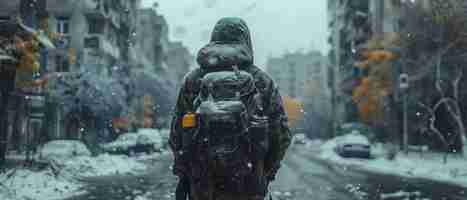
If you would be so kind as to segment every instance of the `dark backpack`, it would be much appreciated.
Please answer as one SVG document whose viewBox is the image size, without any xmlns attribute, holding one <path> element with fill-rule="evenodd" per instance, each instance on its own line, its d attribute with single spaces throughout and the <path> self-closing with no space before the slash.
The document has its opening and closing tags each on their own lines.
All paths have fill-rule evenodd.
<svg viewBox="0 0 467 200">
<path fill-rule="evenodd" d="M 255 85 L 254 77 L 248 71 L 240 70 L 234 66 L 232 70 L 208 72 L 202 77 L 199 94 L 195 99 L 194 104 L 198 118 L 199 128 L 195 137 L 195 150 L 200 170 L 204 174 L 199 177 L 201 182 L 214 181 L 213 185 L 219 190 L 231 193 L 242 194 L 264 195 L 267 185 L 264 177 L 259 172 L 263 166 L 261 165 L 269 148 L 268 119 L 264 114 L 261 94 Z"/>
</svg>

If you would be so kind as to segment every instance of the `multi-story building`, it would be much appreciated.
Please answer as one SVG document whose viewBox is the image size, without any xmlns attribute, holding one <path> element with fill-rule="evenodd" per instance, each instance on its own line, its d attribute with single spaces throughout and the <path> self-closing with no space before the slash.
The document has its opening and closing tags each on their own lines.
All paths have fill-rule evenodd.
<svg viewBox="0 0 467 200">
<path fill-rule="evenodd" d="M 117 64 L 129 64 L 129 49 L 132 43 L 133 36 L 136 28 L 137 11 L 140 1 L 136 0 L 119 1 L 103 0 L 96 1 L 90 0 L 78 1 L 80 0 L 47 0 L 46 9 L 47 7 L 49 31 L 59 34 L 61 39 L 56 42 L 57 49 L 48 53 L 48 58 L 47 71 L 52 72 L 76 72 L 82 70 L 86 70 L 94 72 L 103 78 L 108 78 L 111 72 L 111 68 Z M 65 136 L 60 134 L 68 131 L 64 131 L 64 127 L 69 127 L 73 121 L 62 115 L 61 106 L 55 106 L 57 109 L 56 115 L 52 115 L 54 119 L 52 125 L 56 126 L 54 132 L 56 136 L 61 137 Z"/>
<path fill-rule="evenodd" d="M 108 67 L 127 57 L 126 54 L 131 35 L 134 31 L 134 26 L 136 19 L 136 10 L 139 6 L 140 0 L 121 0 L 117 1 L 105 0 L 93 1 L 95 0 L 9 0 L 2 3 L 0 10 L 0 20 L 7 20 L 18 17 L 22 18 L 26 25 L 35 28 L 45 28 L 52 32 L 58 33 L 62 39 L 56 43 L 57 50 L 49 52 L 47 67 L 47 71 L 72 71 L 76 70 L 80 67 L 87 67 L 95 70 L 105 76 L 108 74 Z M 72 66 L 68 63 L 68 53 L 77 54 L 76 65 Z"/>
<path fill-rule="evenodd" d="M 181 83 L 183 78 L 193 65 L 194 63 L 194 57 L 184 45 L 180 42 L 170 42 L 169 47 L 166 58 L 167 67 L 169 68 L 169 75 L 170 79 L 176 88 L 179 88 L 179 84 Z"/>
<path fill-rule="evenodd" d="M 133 99 L 130 108 L 132 115 L 137 116 L 133 118 L 133 122 L 143 121 L 142 114 L 143 106 L 144 96 L 151 96 L 154 104 L 156 101 L 159 108 L 154 118 L 155 122 L 155 127 L 159 127 L 167 124 L 170 117 L 167 116 L 172 106 L 162 102 L 175 102 L 177 85 L 181 82 L 184 74 L 187 73 L 193 62 L 193 58 L 188 50 L 179 42 L 173 42 L 169 41 L 168 24 L 165 18 L 152 8 L 138 9 L 137 17 L 136 30 L 134 40 L 134 44 L 130 49 L 130 59 L 133 66 L 132 71 L 132 75 L 136 77 L 146 77 L 148 80 L 153 81 L 159 85 L 150 92 L 143 90 L 138 92 L 138 95 L 133 95 Z M 158 95 L 154 92 L 157 89 L 166 90 L 164 95 Z M 148 92 L 142 95 L 141 92 Z"/>
<path fill-rule="evenodd" d="M 56 33 L 59 39 L 55 41 L 56 49 L 41 52 L 41 73 L 64 72 L 76 72 L 82 69 L 90 70 L 104 78 L 108 77 L 111 72 L 111 67 L 116 64 L 129 62 L 128 50 L 132 43 L 135 27 L 140 0 L 10 0 L 1 2 L 0 13 L 0 20 L 11 20 L 20 17 L 26 25 L 50 33 Z M 46 131 L 49 138 L 58 138 L 65 137 L 62 133 L 66 132 L 64 127 L 69 125 L 63 113 L 59 102 L 55 101 L 53 97 L 49 95 L 47 102 L 48 107 Z"/>
<path fill-rule="evenodd" d="M 369 4 L 369 0 L 356 1 L 344 0 L 328 0 L 328 24 L 330 32 L 329 41 L 331 48 L 329 55 L 330 64 L 328 69 L 330 77 L 329 86 L 331 90 L 331 97 L 333 118 L 335 123 L 334 126 L 348 120 L 352 117 L 349 113 L 353 104 L 347 89 L 348 83 L 353 77 L 354 73 L 353 64 L 354 62 L 353 55 L 356 51 L 357 46 L 367 40 L 371 28 L 368 22 L 370 21 Z"/>
<path fill-rule="evenodd" d="M 168 25 L 165 18 L 157 13 L 157 11 L 153 9 L 148 8 L 146 9 L 140 9 L 138 12 L 137 39 L 133 53 L 134 60 L 137 65 L 137 69 L 154 73 L 166 78 L 174 88 L 180 83 L 184 75 L 187 73 L 194 62 L 194 58 L 186 47 L 180 42 L 173 42 L 169 41 Z"/>
<path fill-rule="evenodd" d="M 147 9 L 138 9 L 138 16 L 135 46 L 132 50 L 132 60 L 136 65 L 137 69 L 155 73 L 161 75 L 167 74 L 168 69 L 164 62 L 165 56 L 169 50 L 168 27 L 167 20 L 153 9 L 147 7 Z"/>
<path fill-rule="evenodd" d="M 299 101 L 303 106 L 304 117 L 297 120 L 294 126 L 294 131 L 306 132 L 311 137 L 318 135 L 318 131 L 325 130 L 326 126 L 324 122 L 330 118 L 326 116 L 329 111 L 330 106 L 329 99 L 329 90 L 327 84 L 328 73 L 326 65 L 327 65 L 326 59 L 319 51 L 311 51 L 306 53 L 297 52 L 295 53 L 289 53 L 277 58 L 269 58 L 267 62 L 267 68 L 266 70 L 274 80 L 282 96 L 286 96 L 291 97 Z M 319 123 L 322 123 L 320 128 L 318 129 Z M 312 129 L 312 127 L 317 129 Z"/>
<path fill-rule="evenodd" d="M 57 44 L 57 50 L 49 53 L 49 63 L 50 71 L 76 71 L 80 68 L 85 68 L 88 70 L 93 70 L 104 77 L 108 76 L 110 67 L 120 62 L 125 61 L 128 46 L 130 45 L 130 37 L 135 28 L 134 25 L 138 0 L 124 1 L 114 1 L 106 0 L 96 1 L 86 0 L 82 1 L 72 0 L 48 0 L 46 6 L 48 14 L 49 12 L 48 22 L 50 31 L 55 32 L 60 34 L 62 38 Z M 76 63 L 70 63 L 68 57 L 71 54 L 76 57 Z"/>
<path fill-rule="evenodd" d="M 322 55 L 316 51 L 311 51 L 307 53 L 288 53 L 279 58 L 269 58 L 266 65 L 267 67 L 267 71 L 276 82 L 282 95 L 289 96 L 303 101 L 305 97 L 304 91 L 308 88 L 306 86 L 309 81 L 315 81 L 319 83 L 324 90 L 327 76 L 326 75 L 326 70 L 324 70 L 325 62 Z"/>
</svg>

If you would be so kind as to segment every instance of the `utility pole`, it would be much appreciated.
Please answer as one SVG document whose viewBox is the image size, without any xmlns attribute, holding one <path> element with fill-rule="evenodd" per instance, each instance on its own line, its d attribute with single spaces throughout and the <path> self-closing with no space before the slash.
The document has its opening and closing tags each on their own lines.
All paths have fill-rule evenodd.
<svg viewBox="0 0 467 200">
<path fill-rule="evenodd" d="M 408 119 L 407 115 L 408 105 L 408 96 L 407 92 L 404 92 L 403 96 L 403 144 L 404 152 L 407 156 L 408 154 Z"/>
<path fill-rule="evenodd" d="M 408 108 L 408 98 L 409 78 L 407 74 L 406 73 L 402 73 L 399 77 L 399 87 L 402 91 L 403 99 L 403 149 L 405 154 L 407 155 L 408 153 L 408 118 L 407 114 Z"/>
</svg>

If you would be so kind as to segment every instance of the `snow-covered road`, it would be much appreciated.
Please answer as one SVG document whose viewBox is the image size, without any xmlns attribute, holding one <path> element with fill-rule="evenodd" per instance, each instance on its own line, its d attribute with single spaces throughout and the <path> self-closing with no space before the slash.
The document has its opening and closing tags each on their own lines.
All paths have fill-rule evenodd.
<svg viewBox="0 0 467 200">
<path fill-rule="evenodd" d="M 302 200 L 399 200 L 458 200 L 467 199 L 467 190 L 460 187 L 426 180 L 401 178 L 396 176 L 381 175 L 350 169 L 340 165 L 332 164 L 317 159 L 312 152 L 301 147 L 295 147 L 290 150 L 276 180 L 271 187 L 274 199 L 281 200 L 291 199 Z M 174 199 L 173 192 L 175 188 L 175 177 L 171 175 L 170 168 L 171 160 L 170 156 L 162 156 L 156 160 L 152 161 L 150 171 L 144 175 L 137 176 L 133 175 L 104 177 L 88 179 L 87 195 L 70 198 L 70 200 L 86 200 L 90 199 L 107 200 L 121 199 L 126 200 L 141 200 L 152 199 L 157 200 Z"/>
<path fill-rule="evenodd" d="M 346 166 L 328 162 L 318 158 L 315 153 L 300 146 L 296 146 L 288 152 L 286 160 L 277 180 L 273 185 L 273 190 L 279 191 L 283 198 L 277 199 L 295 199 L 303 200 L 307 199 L 320 200 L 419 200 L 467 200 L 467 188 L 429 180 L 404 178 L 397 176 L 378 174 L 350 168 Z"/>
</svg>

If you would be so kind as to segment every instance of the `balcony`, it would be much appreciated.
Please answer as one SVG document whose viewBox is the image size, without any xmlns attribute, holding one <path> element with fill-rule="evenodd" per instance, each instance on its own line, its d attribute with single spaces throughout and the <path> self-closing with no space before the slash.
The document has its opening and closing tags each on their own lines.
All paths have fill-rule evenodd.
<svg viewBox="0 0 467 200">
<path fill-rule="evenodd" d="M 85 38 L 84 39 L 84 47 L 89 49 L 93 49 L 100 50 L 101 52 L 111 56 L 115 58 L 119 58 L 120 56 L 120 52 L 119 47 L 113 44 L 102 35 L 96 35 L 94 36 L 89 36 Z"/>
<path fill-rule="evenodd" d="M 100 20 L 105 21 L 109 23 L 118 29 L 120 28 L 121 22 L 123 20 L 119 9 L 118 9 L 114 7 L 118 7 L 118 5 L 113 5 L 111 4 L 116 2 L 114 2 L 107 0 L 85 0 L 84 3 L 84 7 L 83 11 L 85 16 L 89 19 Z"/>
</svg>

